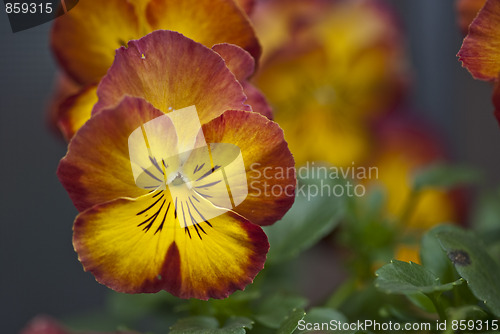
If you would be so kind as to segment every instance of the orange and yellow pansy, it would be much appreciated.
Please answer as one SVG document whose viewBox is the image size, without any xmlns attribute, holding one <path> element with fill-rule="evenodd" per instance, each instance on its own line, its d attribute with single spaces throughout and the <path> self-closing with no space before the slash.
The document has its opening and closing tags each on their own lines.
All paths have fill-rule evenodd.
<svg viewBox="0 0 500 334">
<path fill-rule="evenodd" d="M 368 121 L 375 116 L 388 111 L 400 92 L 404 76 L 404 64 L 399 29 L 393 17 L 376 1 L 340 1 L 336 2 L 284 0 L 265 4 L 260 9 L 257 5 L 253 18 L 264 47 L 273 51 L 267 52 L 254 81 L 272 104 L 276 121 L 284 128 L 287 140 L 299 166 L 307 161 L 323 161 L 339 166 L 349 166 L 353 161 L 360 162 L 370 153 L 370 135 L 367 129 Z M 272 30 L 280 35 L 275 37 L 266 32 Z"/>
<path fill-rule="evenodd" d="M 54 107 L 50 119 L 61 131 L 66 139 L 70 139 L 74 133 L 90 115 L 90 109 L 97 100 L 95 93 L 97 85 L 113 62 L 116 49 L 127 45 L 130 40 L 137 39 L 155 30 L 162 29 L 174 30 L 209 47 L 219 43 L 229 43 L 237 45 L 246 50 L 254 59 L 259 60 L 261 49 L 251 24 L 243 9 L 251 10 L 254 1 L 212 0 L 143 0 L 139 1 L 113 0 L 102 2 L 89 0 L 79 3 L 71 12 L 55 21 L 51 36 L 51 45 L 55 56 L 65 73 L 69 76 L 76 86 L 80 85 L 82 89 L 78 92 L 67 90 L 66 98 L 73 94 L 66 102 L 59 108 L 59 103 Z M 248 87 L 248 95 L 252 95 L 254 99 L 264 100 L 261 94 L 253 87 Z M 65 89 L 57 88 L 64 93 Z"/>
<path fill-rule="evenodd" d="M 252 71 L 253 63 L 243 50 L 232 45 L 223 44 L 212 50 L 175 32 L 158 30 L 136 41 L 130 41 L 127 48 L 119 48 L 113 64 L 97 89 L 98 103 L 94 106 L 91 117 L 72 138 L 66 155 L 59 164 L 58 175 L 80 213 L 74 224 L 74 246 L 85 269 L 93 273 L 98 281 L 118 291 L 131 293 L 167 291 L 182 298 L 224 298 L 234 291 L 246 287 L 263 267 L 269 245 L 265 234 L 259 225 L 269 225 L 280 219 L 294 202 L 294 191 L 278 195 L 263 192 L 259 187 L 271 184 L 294 190 L 296 181 L 293 174 L 279 179 L 266 179 L 247 189 L 240 201 L 227 204 L 220 195 L 233 176 L 242 177 L 248 185 L 251 177 L 266 168 L 293 168 L 294 161 L 278 125 L 249 107 L 242 87 L 236 78 Z M 194 127 L 185 119 L 176 119 L 173 112 L 196 107 L 200 128 Z M 132 135 L 140 128 L 148 134 L 146 144 L 136 141 Z M 244 167 L 238 170 L 230 161 L 234 152 L 239 152 Z M 152 121 L 161 122 L 161 128 L 147 128 Z M 138 179 L 136 170 L 144 171 Z M 135 163 L 132 153 L 139 157 Z"/>
</svg>

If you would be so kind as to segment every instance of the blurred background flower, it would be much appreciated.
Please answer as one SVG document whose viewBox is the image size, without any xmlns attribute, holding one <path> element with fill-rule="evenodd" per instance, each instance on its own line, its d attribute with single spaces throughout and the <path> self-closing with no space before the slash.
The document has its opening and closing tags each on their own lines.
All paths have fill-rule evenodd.
<svg viewBox="0 0 500 334">
<path fill-rule="evenodd" d="M 259 2 L 252 16 L 258 35 L 262 42 L 264 53 L 260 69 L 255 78 L 256 85 L 262 90 L 274 109 L 275 119 L 282 127 L 298 166 L 316 161 L 339 167 L 348 167 L 354 165 L 375 166 L 379 172 L 376 180 L 362 180 L 369 190 L 379 187 L 385 196 L 383 219 L 398 225 L 403 236 L 386 256 L 418 261 L 418 247 L 414 247 L 410 255 L 409 248 L 402 242 L 414 243 L 425 230 L 439 223 L 458 220 L 459 205 L 451 191 L 431 188 L 421 191 L 417 196 L 412 191 L 414 176 L 420 169 L 450 157 L 440 136 L 436 135 L 428 124 L 405 106 L 410 89 L 411 75 L 404 34 L 397 16 L 386 2 L 375 0 L 337 1 L 313 1 L 278 0 Z M 356 240 L 352 245 L 364 241 Z"/>
<path fill-rule="evenodd" d="M 286 138 L 299 166 L 308 161 L 322 161 L 341 166 L 350 165 L 352 161 L 359 162 L 365 160 L 371 149 L 372 138 L 369 129 L 372 120 L 391 111 L 397 103 L 408 82 L 407 60 L 405 56 L 403 40 L 395 15 L 384 5 L 377 1 L 317 1 L 307 2 L 290 0 L 260 2 L 252 17 L 265 52 L 260 70 L 254 80 L 273 106 L 276 120 L 284 129 Z"/>
</svg>

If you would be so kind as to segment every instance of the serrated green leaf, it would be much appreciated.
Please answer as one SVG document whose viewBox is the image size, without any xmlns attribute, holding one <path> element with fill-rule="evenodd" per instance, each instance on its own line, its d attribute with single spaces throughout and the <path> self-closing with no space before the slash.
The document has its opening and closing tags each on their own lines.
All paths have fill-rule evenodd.
<svg viewBox="0 0 500 334">
<path fill-rule="evenodd" d="M 258 322 L 267 327 L 278 329 L 285 318 L 289 314 L 290 310 L 304 308 L 308 302 L 305 298 L 297 296 L 292 296 L 281 294 L 276 294 L 265 300 L 263 302 L 259 307 L 254 317 Z"/>
<path fill-rule="evenodd" d="M 305 312 L 303 308 L 296 308 L 298 309 L 293 309 L 288 316 L 287 315 L 277 331 L 277 334 L 291 334 L 294 332 L 298 325 L 299 321 L 303 319 L 305 315 Z"/>
<path fill-rule="evenodd" d="M 443 248 L 447 253 L 450 260 L 451 260 L 460 276 L 464 278 L 473 294 L 487 306 L 495 316 L 500 316 L 500 266 L 491 258 L 480 238 L 471 231 L 466 231 L 460 228 L 451 226 L 437 234 Z"/>
<path fill-rule="evenodd" d="M 189 317 L 178 320 L 171 328 L 170 334 L 193 334 L 197 333 L 202 334 L 245 334 L 247 329 L 251 329 L 252 327 L 253 321 L 244 317 L 235 317 L 227 320 L 224 326 L 219 327 L 219 323 L 215 317 L 195 316 L 193 317 Z"/>
<path fill-rule="evenodd" d="M 462 284 L 461 280 L 456 281 L 451 283 L 441 284 L 438 277 L 422 266 L 411 262 L 410 263 L 394 260 L 388 264 L 379 269 L 376 273 L 377 277 L 375 281 L 375 286 L 383 292 L 391 294 L 412 294 L 419 293 L 430 294 L 450 290 L 456 285 Z"/>
<path fill-rule="evenodd" d="M 335 180 L 321 179 L 308 179 L 300 182 L 298 187 L 303 187 L 304 192 L 298 192 L 293 206 L 282 219 L 271 226 L 264 227 L 270 243 L 270 249 L 267 258 L 267 263 L 275 263 L 291 259 L 315 244 L 320 240 L 331 232 L 339 223 L 344 211 L 344 202 L 343 198 L 333 196 L 326 196 L 326 190 L 322 197 L 320 189 L 324 184 L 325 188 L 331 188 L 336 184 Z M 315 196 L 309 196 L 316 191 L 308 191 L 308 186 L 311 189 L 318 189 L 318 194 Z"/>
<path fill-rule="evenodd" d="M 415 175 L 414 182 L 414 189 L 418 191 L 426 187 L 433 187 L 447 189 L 460 185 L 472 183 L 478 181 L 480 177 L 478 171 L 469 167 L 450 165 L 438 163 L 421 170 Z"/>
</svg>

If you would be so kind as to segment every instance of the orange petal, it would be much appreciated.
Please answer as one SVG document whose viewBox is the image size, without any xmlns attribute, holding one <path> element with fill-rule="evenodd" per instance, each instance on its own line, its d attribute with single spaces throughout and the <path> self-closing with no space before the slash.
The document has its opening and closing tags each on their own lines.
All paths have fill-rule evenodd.
<svg viewBox="0 0 500 334">
<path fill-rule="evenodd" d="M 474 78 L 484 80 L 494 80 L 498 77 L 500 70 L 500 30 L 497 28 L 500 21 L 500 2 L 493 0 L 488 0 L 482 9 L 469 27 L 469 33 L 464 40 L 463 44 L 458 54 L 460 62 L 462 61 L 463 66 L 467 68 Z"/>
<path fill-rule="evenodd" d="M 262 92 L 253 85 L 247 81 L 241 83 L 247 98 L 246 104 L 252 107 L 252 111 L 256 112 L 266 117 L 271 120 L 273 119 L 273 115 L 271 106 Z"/>
<path fill-rule="evenodd" d="M 152 190 L 138 187 L 134 179 L 129 153 L 128 139 L 131 133 L 145 123 L 163 114 L 143 100 L 126 97 L 116 108 L 103 111 L 91 118 L 77 133 L 70 142 L 67 155 L 60 162 L 57 173 L 59 178 L 78 210 L 82 211 L 94 205 L 115 199 L 119 197 L 138 197 Z"/>
<path fill-rule="evenodd" d="M 55 55 L 60 64 L 73 79 L 81 84 L 97 83 L 111 65 L 117 48 L 124 45 L 130 40 L 141 36 L 138 19 L 133 6 L 128 0 L 114 0 L 98 1 L 86 0 L 81 2 L 67 14 L 54 21 L 51 37 L 51 45 Z"/>
<path fill-rule="evenodd" d="M 147 17 L 150 24 L 154 30 L 163 29 L 178 31 L 188 37 L 209 47 L 211 47 L 216 44 L 225 42 L 238 45 L 248 51 L 257 61 L 261 53 L 261 49 L 252 26 L 248 18 L 239 6 L 231 0 L 153 0 L 148 4 L 147 11 Z"/>
<path fill-rule="evenodd" d="M 209 298 L 224 298 L 236 290 L 240 290 L 253 281 L 256 275 L 263 267 L 269 245 L 265 234 L 260 227 L 252 224 L 233 212 L 223 212 L 210 220 L 187 226 L 180 224 L 179 220 L 183 216 L 194 214 L 201 196 L 190 203 L 173 200 L 169 191 L 157 191 L 135 199 L 121 199 L 95 206 L 79 215 L 74 226 L 74 246 L 86 271 L 91 271 L 98 281 L 117 291 L 129 293 L 156 292 L 163 289 L 181 298 L 196 298 L 205 300 Z"/>
<path fill-rule="evenodd" d="M 252 13 L 255 5 L 255 0 L 235 0 L 236 3 L 249 15 Z"/>
<path fill-rule="evenodd" d="M 47 112 L 47 117 L 48 125 L 55 133 L 60 134 L 60 130 L 58 124 L 59 120 L 60 106 L 66 99 L 72 95 L 76 94 L 80 91 L 81 87 L 80 85 L 76 83 L 64 73 L 58 73 L 56 77 Z"/>
<path fill-rule="evenodd" d="M 97 102 L 97 93 L 96 95 L 97 85 L 90 85 L 80 91 L 76 94 L 69 97 L 61 104 L 59 111 L 58 126 L 64 137 L 68 141 L 72 138 L 78 129 L 90 118 L 92 109 Z"/>
<path fill-rule="evenodd" d="M 277 124 L 258 114 L 232 110 L 226 112 L 203 127 L 203 132 L 207 143 L 230 143 L 236 145 L 241 151 L 247 175 L 248 188 L 248 196 L 240 205 L 236 207 L 235 211 L 254 223 L 261 225 L 269 225 L 280 219 L 294 202 L 296 181 L 293 158 L 284 139 L 282 130 Z"/>
<path fill-rule="evenodd" d="M 270 106 L 262 92 L 246 80 L 255 72 L 255 62 L 251 55 L 240 47 L 232 44 L 223 43 L 212 46 L 212 49 L 222 57 L 226 63 L 226 65 L 241 83 L 247 98 L 246 104 L 251 106 L 253 111 L 259 113 L 272 120 L 272 111 Z"/>
<path fill-rule="evenodd" d="M 115 62 L 101 82 L 98 88 L 99 101 L 95 107 L 93 113 L 116 104 L 125 95 L 140 97 L 145 99 L 163 112 L 167 113 L 173 109 L 180 109 L 194 105 L 197 110 L 202 124 L 218 116 L 227 109 L 251 110 L 244 103 L 246 99 L 241 86 L 227 67 L 221 57 L 214 51 L 175 32 L 158 30 L 136 41 L 130 41 L 128 49 L 122 48 L 117 51 Z"/>
<path fill-rule="evenodd" d="M 224 60 L 227 66 L 236 77 L 238 81 L 243 81 L 247 79 L 254 73 L 255 67 L 255 61 L 249 53 L 241 48 L 233 44 L 224 43 L 220 44 L 216 44 L 211 48 L 220 55 Z"/>
</svg>

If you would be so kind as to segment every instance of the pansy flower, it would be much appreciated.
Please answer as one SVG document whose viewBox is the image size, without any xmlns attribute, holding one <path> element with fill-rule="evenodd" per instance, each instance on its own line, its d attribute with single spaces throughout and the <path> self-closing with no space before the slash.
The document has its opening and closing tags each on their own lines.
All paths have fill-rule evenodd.
<svg viewBox="0 0 500 334">
<path fill-rule="evenodd" d="M 51 37 L 51 45 L 56 58 L 66 74 L 75 83 L 83 88 L 64 102 L 61 108 L 55 108 L 51 120 L 59 124 L 64 136 L 69 139 L 89 116 L 91 107 L 97 100 L 95 93 L 97 85 L 113 62 L 116 48 L 127 45 L 129 40 L 139 38 L 155 30 L 162 29 L 174 30 L 209 47 L 219 43 L 229 43 L 237 45 L 249 52 L 255 59 L 259 59 L 261 49 L 251 24 L 243 9 L 251 10 L 254 1 L 244 0 L 237 1 L 229 0 L 144 0 L 137 1 L 117 0 L 101 1 L 87 0 L 80 3 L 69 13 L 54 22 Z M 250 88 L 249 94 L 255 94 L 255 89 Z M 57 91 L 67 91 L 63 88 L 57 88 Z"/>
<path fill-rule="evenodd" d="M 279 126 L 245 104 L 246 96 L 236 77 L 243 77 L 253 69 L 253 58 L 240 48 L 227 44 L 218 45 L 214 51 L 175 32 L 158 30 L 119 49 L 113 64 L 97 89 L 99 101 L 93 108 L 92 116 L 78 131 L 69 144 L 68 152 L 59 165 L 58 175 L 80 213 L 74 224 L 74 247 L 85 270 L 91 272 L 98 281 L 117 291 L 130 293 L 167 291 L 182 298 L 223 298 L 250 283 L 263 266 L 269 245 L 265 234 L 259 225 L 269 225 L 280 219 L 294 202 L 295 173 L 287 173 L 278 178 L 268 178 L 264 170 L 293 170 L 294 162 Z M 198 117 L 177 116 L 180 111 L 192 114 L 195 110 Z M 269 186 L 288 191 L 274 192 L 265 191 Z"/>
<path fill-rule="evenodd" d="M 376 1 L 344 1 L 336 2 L 314 1 L 310 2 L 283 0 L 255 10 L 254 18 L 257 32 L 262 35 L 264 50 L 269 42 L 275 53 L 267 54 L 254 81 L 271 103 L 276 121 L 283 127 L 292 151 L 298 164 L 303 164 L 307 161 L 324 161 L 341 166 L 350 165 L 352 161 L 361 161 L 370 151 L 370 135 L 367 130 L 367 124 L 370 119 L 389 110 L 401 92 L 405 76 L 399 28 L 390 12 Z M 280 37 L 285 42 L 278 46 L 277 39 L 264 38 L 269 22 L 276 26 L 275 17 L 283 21 Z"/>
<path fill-rule="evenodd" d="M 499 83 L 500 67 L 500 33 L 498 29 L 500 22 L 500 3 L 497 1 L 487 0 L 483 7 L 469 26 L 469 33 L 465 38 L 458 54 L 459 59 L 464 67 L 471 73 L 474 78 L 495 83 L 495 89 L 493 95 L 493 103 L 496 109 L 495 114 L 500 121 L 500 87 Z"/>
</svg>

